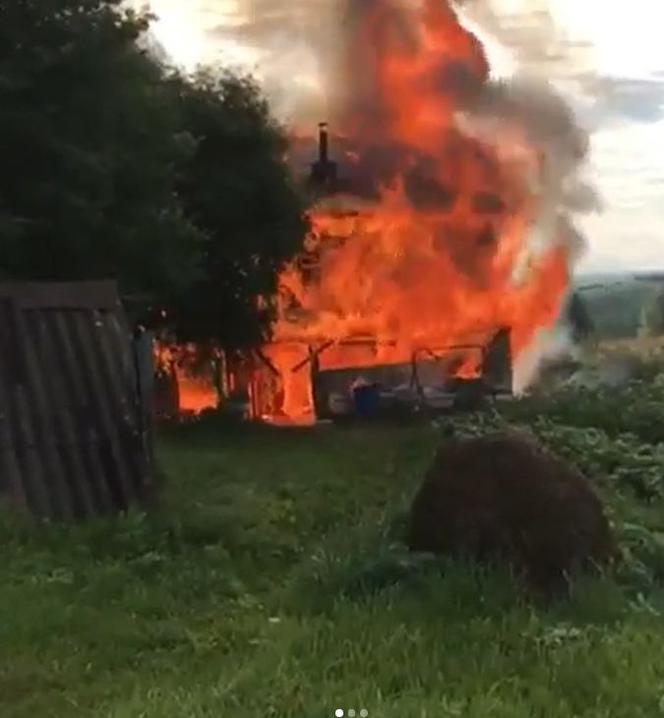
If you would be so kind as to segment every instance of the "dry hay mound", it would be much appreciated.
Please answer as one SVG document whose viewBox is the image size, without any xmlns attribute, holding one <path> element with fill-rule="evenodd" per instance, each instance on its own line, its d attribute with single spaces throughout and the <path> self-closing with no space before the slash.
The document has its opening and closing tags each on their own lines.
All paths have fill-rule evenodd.
<svg viewBox="0 0 664 718">
<path fill-rule="evenodd" d="M 554 592 L 566 586 L 570 577 L 578 571 L 607 564 L 614 555 L 614 541 L 600 501 L 586 479 L 576 470 L 541 447 L 530 436 L 509 432 L 500 432 L 478 438 L 450 438 L 442 444 L 413 503 L 408 543 L 411 550 L 445 554 L 462 554 L 479 560 L 501 558 L 508 560 L 527 580 L 532 587 Z"/>
</svg>

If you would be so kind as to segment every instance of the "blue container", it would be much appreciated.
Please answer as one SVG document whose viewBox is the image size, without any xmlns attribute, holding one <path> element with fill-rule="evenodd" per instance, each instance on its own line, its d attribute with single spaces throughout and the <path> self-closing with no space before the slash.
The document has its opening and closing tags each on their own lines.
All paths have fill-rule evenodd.
<svg viewBox="0 0 664 718">
<path fill-rule="evenodd" d="M 370 418 L 377 415 L 379 408 L 379 389 L 377 385 L 357 386 L 353 391 L 353 397 L 355 413 L 362 418 Z"/>
</svg>

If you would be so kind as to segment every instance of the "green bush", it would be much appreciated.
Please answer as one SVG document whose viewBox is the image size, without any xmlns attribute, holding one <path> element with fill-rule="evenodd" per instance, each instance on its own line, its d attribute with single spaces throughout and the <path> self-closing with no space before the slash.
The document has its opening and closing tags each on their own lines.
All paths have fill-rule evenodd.
<svg viewBox="0 0 664 718">
<path fill-rule="evenodd" d="M 504 416 L 515 421 L 531 422 L 538 417 L 544 417 L 557 423 L 580 428 L 591 427 L 603 431 L 610 437 L 614 438 L 622 434 L 631 434 L 648 443 L 658 443 L 664 441 L 664 375 L 658 374 L 653 381 L 635 381 L 624 387 L 578 388 L 567 387 L 548 394 L 535 395 L 518 400 L 504 410 Z"/>
<path fill-rule="evenodd" d="M 554 453 L 577 467 L 581 472 L 595 483 L 619 493 L 630 492 L 631 496 L 647 502 L 664 497 L 664 444 L 652 444 L 642 441 L 634 434 L 620 434 L 613 436 L 600 428 L 565 425 L 542 415 L 537 416 L 529 423 L 511 423 L 505 416 L 495 415 L 478 415 L 454 422 L 454 433 L 463 436 L 478 436 L 490 431 L 511 427 L 528 432 Z"/>
</svg>

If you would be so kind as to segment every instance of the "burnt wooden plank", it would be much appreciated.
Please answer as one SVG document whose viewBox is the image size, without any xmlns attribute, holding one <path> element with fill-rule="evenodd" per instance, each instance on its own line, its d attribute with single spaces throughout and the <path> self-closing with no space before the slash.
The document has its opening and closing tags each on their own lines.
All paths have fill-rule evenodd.
<svg viewBox="0 0 664 718">
<path fill-rule="evenodd" d="M 321 346 L 314 350 L 310 346 L 308 352 L 308 356 L 293 367 L 292 366 L 291 372 L 294 373 L 298 372 L 302 368 L 316 359 L 317 360 L 319 355 L 328 348 L 335 344 L 335 340 L 330 340 Z"/>
<path fill-rule="evenodd" d="M 137 386 L 138 380 L 135 361 L 125 328 L 115 313 L 95 314 L 94 326 L 95 340 L 91 342 L 91 346 L 97 357 L 97 364 L 101 372 L 106 393 L 106 402 L 118 428 L 120 449 L 125 457 L 128 470 L 124 482 L 130 499 L 142 499 L 142 488 L 146 482 L 148 472 L 141 428 L 141 408 L 138 402 Z"/>
<path fill-rule="evenodd" d="M 152 419 L 154 412 L 154 407 L 151 398 L 154 392 L 154 382 L 155 366 L 153 350 L 154 344 L 154 338 L 152 333 L 148 332 L 142 332 L 134 337 L 133 348 L 135 359 L 139 393 L 138 400 L 147 423 L 152 424 Z"/>
<path fill-rule="evenodd" d="M 275 376 L 280 376 L 280 373 L 274 366 L 271 362 L 260 349 L 254 349 L 255 354 L 265 365 Z"/>
<path fill-rule="evenodd" d="M 155 371 L 153 349 L 154 340 L 152 333 L 142 332 L 135 336 L 132 345 L 132 351 L 134 359 L 138 405 L 140 414 L 141 436 L 147 467 L 145 479 L 150 483 L 153 475 L 155 460 L 153 449 L 154 443 L 154 375 Z"/>
</svg>

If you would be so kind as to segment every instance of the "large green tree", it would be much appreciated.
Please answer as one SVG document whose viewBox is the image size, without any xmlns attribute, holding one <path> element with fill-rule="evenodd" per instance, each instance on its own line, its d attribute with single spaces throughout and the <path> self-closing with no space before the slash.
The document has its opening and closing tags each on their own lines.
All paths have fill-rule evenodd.
<svg viewBox="0 0 664 718">
<path fill-rule="evenodd" d="M 278 270 L 299 246 L 304 228 L 302 203 L 284 163 L 285 140 L 256 84 L 247 78 L 225 73 L 201 73 L 192 79 L 176 74 L 140 47 L 151 17 L 128 9 L 120 0 L 14 0 L 0 3 L 0 278 L 65 280 L 115 277 L 124 293 L 152 296 L 154 308 L 168 310 L 167 317 L 181 337 L 237 347 L 260 341 L 266 335 L 270 304 L 258 300 L 273 295 Z"/>
<path fill-rule="evenodd" d="M 252 78 L 226 72 L 202 71 L 186 81 L 174 78 L 173 87 L 178 96 L 184 125 L 191 134 L 196 150 L 181 167 L 178 185 L 178 194 L 186 214 L 203 233 L 204 273 L 182 297 L 171 314 L 179 336 L 195 340 L 213 338 L 225 346 L 241 347 L 254 344 L 265 337 L 271 314 L 270 298 L 275 292 L 278 273 L 284 263 L 300 248 L 305 227 L 303 199 L 288 171 L 284 158 L 287 147 L 285 134 L 271 117 L 268 105 Z"/>
<path fill-rule="evenodd" d="M 200 233 L 184 214 L 176 197 L 174 168 L 186 158 L 189 147 L 178 133 L 178 114 L 158 65 L 135 42 L 148 27 L 149 17 L 122 8 L 119 0 L 14 0 L 0 3 L 0 274 L 10 278 L 49 279 L 117 278 L 124 291 L 150 291 L 161 297 L 189 284 L 197 274 Z"/>
</svg>

